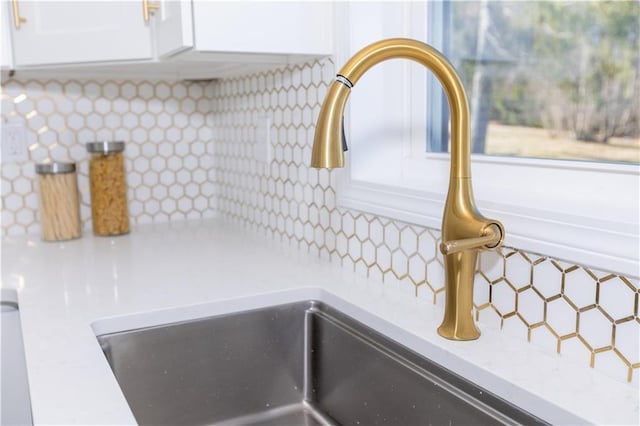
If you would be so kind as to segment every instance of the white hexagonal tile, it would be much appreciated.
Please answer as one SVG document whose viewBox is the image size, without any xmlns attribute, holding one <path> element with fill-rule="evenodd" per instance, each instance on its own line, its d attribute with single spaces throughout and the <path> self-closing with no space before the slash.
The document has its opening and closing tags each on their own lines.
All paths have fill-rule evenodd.
<svg viewBox="0 0 640 426">
<path fill-rule="evenodd" d="M 139 96 L 144 99 L 147 100 L 151 99 L 154 95 L 154 89 L 152 85 L 146 82 L 145 82 L 137 86 L 138 97 Z"/>
<path fill-rule="evenodd" d="M 500 254 L 500 253 L 494 250 L 487 250 L 480 253 L 480 259 L 479 263 L 480 267 L 480 271 L 485 275 L 490 282 L 495 282 L 504 276 L 504 258 Z"/>
<path fill-rule="evenodd" d="M 511 253 L 505 257 L 505 277 L 518 289 L 525 287 L 531 284 L 531 279 L 532 267 L 531 263 L 522 252 L 517 251 Z"/>
<path fill-rule="evenodd" d="M 85 116 L 92 112 L 93 108 L 92 102 L 89 100 L 85 98 L 79 98 L 75 103 L 75 111 L 80 114 Z"/>
<path fill-rule="evenodd" d="M 348 251 L 348 240 L 344 233 L 341 232 L 336 235 L 336 251 L 340 257 L 343 257 L 347 255 Z"/>
<path fill-rule="evenodd" d="M 142 186 L 135 189 L 135 195 L 136 199 L 143 201 L 144 201 L 148 200 L 151 196 L 151 192 L 150 188 L 145 186 Z"/>
<path fill-rule="evenodd" d="M 408 263 L 408 273 L 411 279 L 414 283 L 418 284 L 422 283 L 426 281 L 426 264 L 422 258 L 418 254 L 414 254 L 409 258 Z"/>
<path fill-rule="evenodd" d="M 617 276 L 599 284 L 599 304 L 604 311 L 614 320 L 618 320 L 632 316 L 637 313 L 635 310 L 635 291 L 627 284 Z"/>
<path fill-rule="evenodd" d="M 49 152 L 49 156 L 52 160 L 57 161 L 65 162 L 69 160 L 69 152 L 66 147 L 57 144 L 53 146 L 50 146 Z"/>
<path fill-rule="evenodd" d="M 394 250 L 399 247 L 400 241 L 400 231 L 397 226 L 394 222 L 390 222 L 384 225 L 384 243 L 388 246 L 390 250 Z"/>
<path fill-rule="evenodd" d="M 585 340 L 590 347 L 594 349 L 610 346 L 612 343 L 612 338 L 613 326 L 612 322 L 603 315 L 599 310 L 594 308 L 581 313 L 579 318 L 580 322 L 578 332 Z"/>
<path fill-rule="evenodd" d="M 146 172 L 150 168 L 150 164 L 148 159 L 143 157 L 137 157 L 133 162 L 133 167 L 137 172 L 142 173 Z"/>
<path fill-rule="evenodd" d="M 158 83 L 155 87 L 155 96 L 159 98 L 164 100 L 168 99 L 171 95 L 171 88 L 168 84 L 163 82 L 164 83 Z"/>
<path fill-rule="evenodd" d="M 176 211 L 177 207 L 177 204 L 175 200 L 167 198 L 167 199 L 162 200 L 160 204 L 161 208 L 164 213 L 170 214 Z"/>
<path fill-rule="evenodd" d="M 366 265 L 369 266 L 373 265 L 375 263 L 376 249 L 374 245 L 373 245 L 371 241 L 367 240 L 362 245 L 362 257 Z"/>
<path fill-rule="evenodd" d="M 542 322 L 544 318 L 544 302 L 538 294 L 531 289 L 528 289 L 523 292 L 518 294 L 518 312 L 526 323 L 530 325 L 536 324 Z"/>
<path fill-rule="evenodd" d="M 27 226 L 31 224 L 35 221 L 35 215 L 33 210 L 28 208 L 24 208 L 17 211 L 17 212 L 15 216 L 16 222 L 23 225 Z"/>
<path fill-rule="evenodd" d="M 152 188 L 151 193 L 156 200 L 161 201 L 165 199 L 169 193 L 169 191 L 166 186 L 157 185 Z"/>
<path fill-rule="evenodd" d="M 390 270 L 391 266 L 391 254 L 388 248 L 384 245 L 376 248 L 376 262 L 382 272 Z"/>
<path fill-rule="evenodd" d="M 55 110 L 56 109 L 55 104 L 53 100 L 49 98 L 40 98 L 36 103 L 36 107 L 37 111 L 41 114 L 46 115 L 52 114 Z"/>
<path fill-rule="evenodd" d="M 155 117 L 152 113 L 148 112 L 144 112 L 139 118 L 139 122 L 141 126 L 147 129 L 151 129 L 155 127 L 156 125 L 156 121 Z"/>
<path fill-rule="evenodd" d="M 362 245 L 355 235 L 351 236 L 348 240 L 348 253 L 350 257 L 354 260 L 361 258 L 362 254 Z"/>
<path fill-rule="evenodd" d="M 577 312 L 564 299 L 560 298 L 555 300 L 554 300 L 547 303 L 547 314 L 546 323 L 561 337 L 576 332 Z"/>
<path fill-rule="evenodd" d="M 416 230 L 409 226 L 407 226 L 401 231 L 400 236 L 400 246 L 406 255 L 411 255 L 417 252 L 418 248 L 418 239 Z"/>
<path fill-rule="evenodd" d="M 162 172 L 166 171 L 166 166 L 167 166 L 165 158 L 159 157 L 153 157 L 151 161 L 151 167 L 154 171 L 158 172 Z"/>
<path fill-rule="evenodd" d="M 23 195 L 27 195 L 33 191 L 32 180 L 19 176 L 13 183 L 13 190 L 17 193 Z"/>
<path fill-rule="evenodd" d="M 21 172 L 20 167 L 18 164 L 14 163 L 7 163 L 2 165 L 2 176 L 7 179 L 12 180 L 20 176 Z"/>
<path fill-rule="evenodd" d="M 47 119 L 47 124 L 49 128 L 58 131 L 60 131 L 66 128 L 65 118 L 63 115 L 56 113 L 49 115 Z"/>
<path fill-rule="evenodd" d="M 168 157 L 167 165 L 170 170 L 176 172 L 182 168 L 182 161 L 180 158 L 176 157 L 170 157 L 169 159 Z"/>
<path fill-rule="evenodd" d="M 74 130 L 79 130 L 85 126 L 85 123 L 84 116 L 80 114 L 74 113 L 73 112 L 68 118 L 66 122 L 68 127 Z"/>
<path fill-rule="evenodd" d="M 200 212 L 203 212 L 208 209 L 209 205 L 208 199 L 203 196 L 199 196 L 194 199 L 193 204 L 194 202 L 194 209 Z"/>
<path fill-rule="evenodd" d="M 94 102 L 95 111 L 103 115 L 105 115 L 112 110 L 111 102 L 109 100 L 105 99 L 99 99 Z"/>
<path fill-rule="evenodd" d="M 4 199 L 3 208 L 9 210 L 16 211 L 23 207 L 23 198 L 20 196 L 14 193 L 12 193 Z"/>
<path fill-rule="evenodd" d="M 408 269 L 408 260 L 406 255 L 401 250 L 397 250 L 392 253 L 392 269 L 400 279 L 401 278 L 407 275 Z"/>
<path fill-rule="evenodd" d="M 181 185 L 176 184 L 169 187 L 169 194 L 172 198 L 176 199 L 180 198 L 184 196 L 184 187 Z"/>
<path fill-rule="evenodd" d="M 492 284 L 491 293 L 491 303 L 502 316 L 515 312 L 516 300 L 516 291 L 508 285 L 506 281 L 503 280 L 496 283 Z"/>
<path fill-rule="evenodd" d="M 382 224 L 378 218 L 376 218 L 369 224 L 369 237 L 372 242 L 375 246 L 379 246 L 383 242 L 384 238 L 384 233 Z"/>
<path fill-rule="evenodd" d="M 355 221 L 355 231 L 357 238 L 361 241 L 365 241 L 368 237 L 368 230 L 369 224 L 366 217 L 363 215 L 358 215 Z"/>
<path fill-rule="evenodd" d="M 177 179 L 178 182 L 184 185 L 191 181 L 191 175 L 189 171 L 185 170 L 179 170 L 176 175 Z"/>
<path fill-rule="evenodd" d="M 577 268 L 566 272 L 564 280 L 564 293 L 566 298 L 568 299 L 579 309 L 596 304 L 596 278 L 592 276 L 582 268 Z"/>
<path fill-rule="evenodd" d="M 178 201 L 178 208 L 181 212 L 186 213 L 192 210 L 193 208 L 193 202 L 191 199 L 187 198 L 183 198 Z"/>
<path fill-rule="evenodd" d="M 119 95 L 119 86 L 114 82 L 107 82 L 103 84 L 102 88 L 102 92 L 107 99 L 112 100 L 118 97 Z"/>
<path fill-rule="evenodd" d="M 434 261 L 427 264 L 427 281 L 430 286 L 434 289 L 439 289 L 444 288 L 445 284 L 445 273 L 444 266 L 438 262 Z"/>
<path fill-rule="evenodd" d="M 96 98 L 100 96 L 101 94 L 101 87 L 97 82 L 91 81 L 92 82 L 85 83 L 83 87 L 83 94 L 88 97 L 91 98 Z"/>
<path fill-rule="evenodd" d="M 546 299 L 554 296 L 560 294 L 562 283 L 562 273 L 558 267 L 556 267 L 552 261 L 547 259 L 533 266 L 533 287 Z"/>
<path fill-rule="evenodd" d="M 127 173 L 127 183 L 130 188 L 134 188 L 138 186 L 142 183 L 142 176 L 139 172 L 131 171 Z"/>
</svg>

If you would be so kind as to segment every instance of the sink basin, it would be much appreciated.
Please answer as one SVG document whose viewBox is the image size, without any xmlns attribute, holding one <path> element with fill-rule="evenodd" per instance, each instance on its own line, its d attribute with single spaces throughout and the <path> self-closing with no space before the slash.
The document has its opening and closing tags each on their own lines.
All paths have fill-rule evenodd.
<svg viewBox="0 0 640 426">
<path fill-rule="evenodd" d="M 314 301 L 303 301 L 163 325 L 98 335 L 98 339 L 127 401 L 138 423 L 153 425 L 399 425 L 545 424 L 541 420 L 426 359 L 327 304 Z"/>
</svg>

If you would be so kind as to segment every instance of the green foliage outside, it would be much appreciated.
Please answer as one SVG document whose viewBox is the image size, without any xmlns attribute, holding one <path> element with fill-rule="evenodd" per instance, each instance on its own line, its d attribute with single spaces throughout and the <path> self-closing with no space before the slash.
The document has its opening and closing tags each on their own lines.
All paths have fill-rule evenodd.
<svg viewBox="0 0 640 426">
<path fill-rule="evenodd" d="M 481 72 L 482 78 L 491 79 L 490 100 L 484 91 L 482 102 L 492 102 L 488 119 L 511 125 L 542 127 L 549 130 L 571 130 L 579 140 L 607 143 L 610 137 L 640 137 L 640 1 L 548 1 L 518 2 L 482 1 L 456 2 L 452 4 L 452 47 L 450 53 L 456 66 L 462 74 L 468 91 L 473 95 L 474 73 Z"/>
</svg>

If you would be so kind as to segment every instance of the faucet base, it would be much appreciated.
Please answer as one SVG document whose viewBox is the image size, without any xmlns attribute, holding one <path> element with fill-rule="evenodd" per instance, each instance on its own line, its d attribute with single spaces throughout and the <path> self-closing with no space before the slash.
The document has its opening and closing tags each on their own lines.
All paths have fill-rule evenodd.
<svg viewBox="0 0 640 426">
<path fill-rule="evenodd" d="M 466 250 L 444 256 L 445 270 L 445 310 L 443 322 L 438 329 L 438 333 L 447 339 L 461 341 L 478 339 L 481 333 L 477 327 L 473 318 L 473 287 L 477 254 L 477 250 Z"/>
<path fill-rule="evenodd" d="M 467 330 L 456 329 L 452 326 L 442 324 L 437 330 L 439 335 L 450 340 L 460 341 L 464 341 L 475 340 L 479 338 L 481 334 L 479 330 L 474 325 L 473 329 L 465 329 Z"/>
</svg>

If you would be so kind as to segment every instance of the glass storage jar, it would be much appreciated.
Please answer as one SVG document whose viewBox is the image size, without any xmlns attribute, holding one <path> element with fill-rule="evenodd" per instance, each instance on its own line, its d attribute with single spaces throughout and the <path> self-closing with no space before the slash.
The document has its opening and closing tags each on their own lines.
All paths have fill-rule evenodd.
<svg viewBox="0 0 640 426">
<path fill-rule="evenodd" d="M 79 196 L 77 184 L 75 163 L 55 162 L 47 162 L 35 165 L 35 170 L 38 175 L 39 197 L 41 220 L 41 229 L 42 239 L 46 241 L 60 241 L 73 239 L 81 237 L 81 224 L 79 206 Z"/>
<path fill-rule="evenodd" d="M 87 143 L 86 147 L 91 156 L 89 164 L 89 171 L 93 230 L 95 235 L 119 235 L 128 233 L 130 229 L 127 200 L 127 187 L 123 153 L 125 145 L 123 141 L 101 141 Z"/>
</svg>

